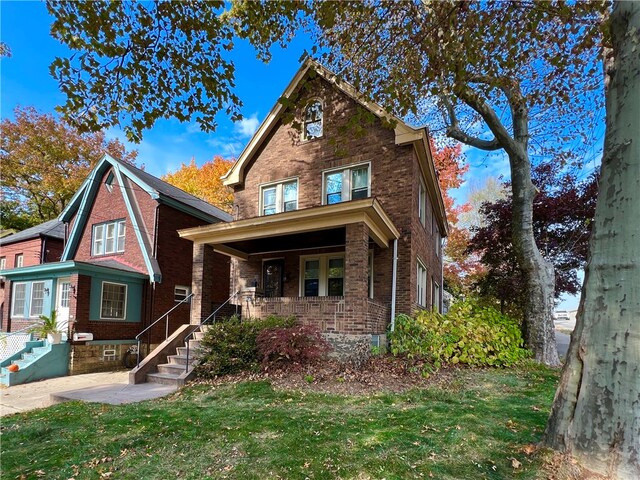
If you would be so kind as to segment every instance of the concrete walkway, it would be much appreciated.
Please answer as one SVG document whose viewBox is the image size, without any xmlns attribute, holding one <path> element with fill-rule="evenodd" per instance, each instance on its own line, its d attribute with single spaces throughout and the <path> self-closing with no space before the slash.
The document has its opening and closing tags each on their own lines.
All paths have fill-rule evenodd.
<svg viewBox="0 0 640 480">
<path fill-rule="evenodd" d="M 6 388 L 0 388 L 0 416 L 8 415 L 44 407 L 57 403 L 74 400 L 112 404 L 116 405 L 158 398 L 169 394 L 176 390 L 176 387 L 150 383 L 128 385 L 128 371 L 95 373 L 54 378 L 26 384 L 13 386 Z"/>
</svg>

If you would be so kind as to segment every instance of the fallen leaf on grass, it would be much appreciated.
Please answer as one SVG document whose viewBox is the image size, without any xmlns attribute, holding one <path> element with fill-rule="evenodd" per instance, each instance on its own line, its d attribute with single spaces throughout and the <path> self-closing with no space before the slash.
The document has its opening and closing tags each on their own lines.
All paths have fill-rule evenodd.
<svg viewBox="0 0 640 480">
<path fill-rule="evenodd" d="M 536 452 L 537 450 L 537 446 L 534 444 L 530 444 L 523 446 L 521 449 L 521 451 L 527 455 L 530 455 Z"/>
<path fill-rule="evenodd" d="M 512 467 L 515 469 L 516 469 L 520 468 L 522 464 L 517 459 L 513 458 L 511 460 Z"/>
</svg>

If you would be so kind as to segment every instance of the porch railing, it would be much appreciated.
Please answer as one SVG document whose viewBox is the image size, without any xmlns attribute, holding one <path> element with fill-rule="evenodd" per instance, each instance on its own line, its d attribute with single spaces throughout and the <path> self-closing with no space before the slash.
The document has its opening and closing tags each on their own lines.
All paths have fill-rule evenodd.
<svg viewBox="0 0 640 480">
<path fill-rule="evenodd" d="M 165 341 L 169 336 L 169 314 L 177 308 L 184 303 L 188 303 L 194 295 L 193 291 L 192 293 L 191 293 L 152 323 L 138 334 L 135 338 L 137 341 L 137 367 L 140 364 L 141 340 L 142 335 L 147 332 L 157 324 L 165 318 Z"/>
<path fill-rule="evenodd" d="M 28 331 L 32 329 L 40 322 L 36 322 L 34 323 L 14 332 L 0 332 L 0 361 L 2 361 L 23 349 L 27 341 L 29 341 L 33 338 L 33 334 Z"/>
<path fill-rule="evenodd" d="M 212 320 L 211 324 L 215 323 L 217 313 L 231 301 L 231 300 L 239 295 L 241 291 L 239 290 L 234 293 L 212 313 L 198 324 L 194 326 L 190 333 L 185 337 L 185 342 L 187 350 L 186 353 L 186 365 L 185 370 L 187 373 L 189 369 L 189 365 L 190 347 L 189 342 L 196 332 L 203 325 L 207 324 L 211 320 Z M 238 306 L 236 303 L 236 315 L 237 313 Z"/>
</svg>

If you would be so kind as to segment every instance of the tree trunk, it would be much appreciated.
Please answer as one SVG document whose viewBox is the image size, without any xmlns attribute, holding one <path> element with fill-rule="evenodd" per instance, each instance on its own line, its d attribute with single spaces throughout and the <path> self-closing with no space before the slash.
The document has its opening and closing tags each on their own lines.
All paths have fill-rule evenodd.
<svg viewBox="0 0 640 480">
<path fill-rule="evenodd" d="M 640 72 L 639 68 L 640 26 L 640 2 L 616 2 L 611 18 L 611 28 L 615 61 L 606 95 L 606 133 L 598 199 L 580 307 L 565 366 L 545 433 L 545 443 L 554 448 L 569 452 L 586 468 L 613 478 L 624 479 L 640 479 L 640 121 Z"/>
<path fill-rule="evenodd" d="M 553 265 L 542 256 L 535 242 L 533 230 L 533 202 L 535 194 L 535 188 L 531 180 L 531 166 L 525 142 L 520 142 L 517 149 L 509 151 L 512 188 L 512 241 L 519 264 L 524 276 L 527 291 L 524 309 L 524 334 L 526 346 L 533 352 L 535 360 L 550 366 L 560 366 L 556 343 L 553 317 L 554 303 L 555 275 Z"/>
</svg>

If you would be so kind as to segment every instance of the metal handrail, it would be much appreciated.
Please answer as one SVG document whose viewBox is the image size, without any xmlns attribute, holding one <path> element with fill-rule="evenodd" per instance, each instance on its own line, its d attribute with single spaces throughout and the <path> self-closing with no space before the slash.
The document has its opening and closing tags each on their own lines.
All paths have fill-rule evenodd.
<svg viewBox="0 0 640 480">
<path fill-rule="evenodd" d="M 194 326 L 190 333 L 184 338 L 187 350 L 186 355 L 186 363 L 185 372 L 188 372 L 189 368 L 189 356 L 190 348 L 189 341 L 191 338 L 199 328 L 213 318 L 212 324 L 215 323 L 215 317 L 217 313 L 235 297 L 239 295 L 241 291 L 239 290 L 234 293 L 212 313 L 198 324 Z M 236 306 L 236 315 L 237 313 L 237 304 Z"/>
<path fill-rule="evenodd" d="M 137 341 L 138 350 L 137 357 L 137 367 L 140 364 L 141 338 L 140 338 L 144 333 L 148 331 L 164 318 L 166 317 L 165 328 L 165 341 L 169 335 L 169 314 L 183 303 L 187 303 L 195 294 L 192 292 L 182 300 L 161 316 L 155 321 L 139 333 L 135 338 Z"/>
</svg>

